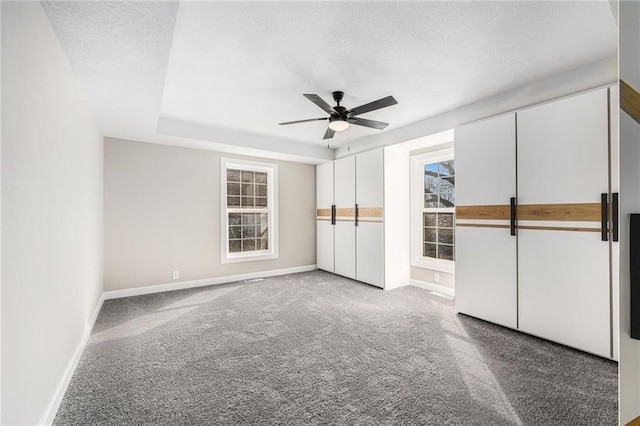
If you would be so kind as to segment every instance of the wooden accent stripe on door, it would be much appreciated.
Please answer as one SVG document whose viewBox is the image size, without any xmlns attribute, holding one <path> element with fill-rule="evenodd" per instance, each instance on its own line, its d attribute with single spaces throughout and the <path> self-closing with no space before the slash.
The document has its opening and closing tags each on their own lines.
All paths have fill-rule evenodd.
<svg viewBox="0 0 640 426">
<path fill-rule="evenodd" d="M 519 204 L 517 207 L 517 220 L 552 221 L 576 221 L 601 222 L 601 203 L 574 203 L 572 204 Z M 510 220 L 510 205 L 487 205 L 485 206 L 460 206 L 456 207 L 456 219 L 462 219 L 487 220 Z"/>
<path fill-rule="evenodd" d="M 601 222 L 601 203 L 576 203 L 574 204 L 534 204 L 528 205 L 526 204 L 517 206 L 517 220 L 534 220 L 557 221 L 590 221 Z"/>
<path fill-rule="evenodd" d="M 640 123 L 640 93 L 631 86 L 622 80 L 620 80 L 620 103 L 621 109 L 625 112 L 637 122 Z"/>
<path fill-rule="evenodd" d="M 383 208 L 375 207 L 368 208 L 358 207 L 359 218 L 383 218 Z M 355 208 L 336 208 L 336 216 L 339 220 L 343 220 L 347 218 L 354 219 L 355 215 Z M 331 216 L 331 209 L 317 209 L 317 216 Z"/>
<path fill-rule="evenodd" d="M 483 205 L 479 206 L 456 206 L 456 219 L 473 219 L 496 220 L 510 220 L 510 205 Z"/>
</svg>

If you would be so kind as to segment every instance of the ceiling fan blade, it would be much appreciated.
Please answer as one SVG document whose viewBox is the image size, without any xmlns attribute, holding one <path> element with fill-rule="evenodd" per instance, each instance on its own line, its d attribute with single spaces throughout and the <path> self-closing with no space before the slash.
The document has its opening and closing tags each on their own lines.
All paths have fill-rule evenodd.
<svg viewBox="0 0 640 426">
<path fill-rule="evenodd" d="M 393 96 L 389 96 L 384 98 L 359 106 L 345 112 L 349 115 L 353 116 L 376 110 L 397 104 L 398 103 Z"/>
<path fill-rule="evenodd" d="M 321 98 L 318 95 L 314 94 L 305 94 L 302 96 L 304 96 L 315 104 L 329 114 L 337 114 L 337 113 L 332 106 L 327 103 Z"/>
<path fill-rule="evenodd" d="M 385 123 L 383 122 L 366 119 L 355 117 L 347 119 L 349 123 L 366 127 L 374 128 L 380 130 L 382 130 L 386 128 L 389 124 L 390 123 Z"/>
<path fill-rule="evenodd" d="M 279 125 L 285 125 L 301 123 L 307 122 L 324 120 L 328 120 L 329 117 L 326 117 L 322 118 L 317 118 L 301 120 L 287 122 L 279 123 Z"/>
<path fill-rule="evenodd" d="M 326 132 L 323 138 L 324 140 L 333 138 L 335 131 L 328 127 Z"/>
</svg>

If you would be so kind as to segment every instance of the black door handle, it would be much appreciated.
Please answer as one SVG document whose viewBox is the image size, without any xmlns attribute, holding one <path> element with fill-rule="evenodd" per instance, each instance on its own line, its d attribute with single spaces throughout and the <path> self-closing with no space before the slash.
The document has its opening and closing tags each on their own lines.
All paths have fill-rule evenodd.
<svg viewBox="0 0 640 426">
<path fill-rule="evenodd" d="M 355 204 L 355 226 L 358 226 L 358 219 L 359 213 L 358 208 L 358 204 Z"/>
<path fill-rule="evenodd" d="M 334 225 L 336 224 L 336 207 L 337 206 L 333 205 L 331 207 L 331 224 Z"/>
<path fill-rule="evenodd" d="M 612 223 L 612 242 L 618 242 L 619 240 L 619 194 L 617 193 L 612 193 L 611 207 Z"/>
<path fill-rule="evenodd" d="M 601 196 L 601 241 L 608 241 L 608 195 L 607 193 L 602 193 Z"/>
<path fill-rule="evenodd" d="M 516 236 L 516 229 L 517 211 L 516 198 L 511 196 L 510 201 L 510 232 L 512 236 Z"/>
</svg>

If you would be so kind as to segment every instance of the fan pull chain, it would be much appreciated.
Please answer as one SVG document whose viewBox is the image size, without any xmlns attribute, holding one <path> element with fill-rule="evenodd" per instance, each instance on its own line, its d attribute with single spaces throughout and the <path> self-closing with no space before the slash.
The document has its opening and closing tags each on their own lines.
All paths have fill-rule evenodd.
<svg viewBox="0 0 640 426">
<path fill-rule="evenodd" d="M 350 127 L 347 132 L 348 136 L 348 151 L 350 151 Z"/>
</svg>

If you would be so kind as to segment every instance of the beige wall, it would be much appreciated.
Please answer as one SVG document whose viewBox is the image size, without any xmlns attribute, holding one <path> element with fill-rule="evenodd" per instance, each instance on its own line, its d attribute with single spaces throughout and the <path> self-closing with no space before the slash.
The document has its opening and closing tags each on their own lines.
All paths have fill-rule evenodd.
<svg viewBox="0 0 640 426">
<path fill-rule="evenodd" d="M 64 53 L 39 2 L 2 3 L 2 319 L 2 424 L 37 424 L 55 411 L 54 397 L 55 391 L 86 334 L 102 291 L 102 235 L 103 139 L 91 115 Z"/>
<path fill-rule="evenodd" d="M 411 279 L 414 280 L 425 282 L 449 288 L 455 288 L 455 275 L 449 273 L 441 272 L 414 266 L 411 266 Z M 440 276 L 440 280 L 438 283 L 434 279 L 434 273 L 438 273 Z"/>
<path fill-rule="evenodd" d="M 221 264 L 220 157 L 238 157 L 214 152 L 106 138 L 105 151 L 104 225 L 105 239 L 105 291 L 123 289 L 174 282 L 171 277 L 174 270 L 180 270 L 180 279 L 175 282 L 202 279 L 315 264 L 315 165 L 257 159 L 278 164 L 279 259 L 225 264 Z"/>
</svg>

